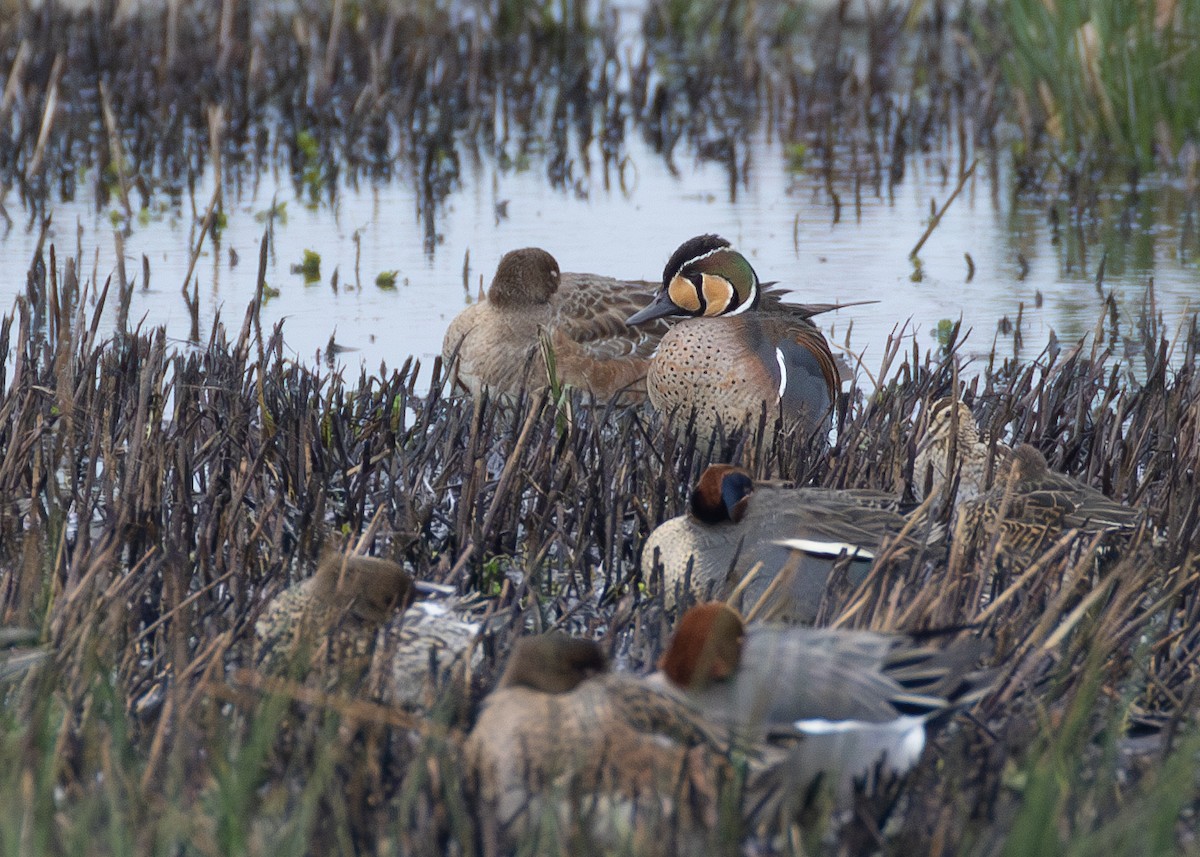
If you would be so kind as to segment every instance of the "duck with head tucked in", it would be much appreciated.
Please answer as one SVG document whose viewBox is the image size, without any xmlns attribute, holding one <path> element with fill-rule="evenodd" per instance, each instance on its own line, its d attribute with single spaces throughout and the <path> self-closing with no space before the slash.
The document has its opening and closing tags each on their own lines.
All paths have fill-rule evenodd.
<svg viewBox="0 0 1200 857">
<path fill-rule="evenodd" d="M 844 563 L 851 586 L 865 579 L 885 538 L 898 536 L 910 522 L 899 510 L 896 496 L 876 491 L 781 487 L 755 483 L 746 469 L 722 463 L 706 467 L 692 492 L 688 514 L 668 520 L 653 531 L 642 549 L 642 573 L 648 580 L 655 559 L 663 565 L 664 597 L 669 608 L 675 603 L 676 588 L 690 581 L 690 593 L 698 599 L 729 597 L 736 587 L 741 590 L 741 603 L 748 608 L 763 604 L 753 611 L 754 616 L 809 625 L 815 620 L 835 568 Z M 904 547 L 920 547 L 916 537 L 924 531 L 914 525 Z"/>
<path fill-rule="evenodd" d="M 327 690 L 361 691 L 364 687 L 383 702 L 418 709 L 429 708 L 448 687 L 457 686 L 482 654 L 473 645 L 482 627 L 453 605 L 414 600 L 415 585 L 411 576 L 396 562 L 373 557 L 346 555 L 330 551 L 323 556 L 314 575 L 287 588 L 270 601 L 255 625 L 254 662 L 265 673 L 282 673 L 299 668 Z"/>
<path fill-rule="evenodd" d="M 844 306 L 786 304 L 781 301 L 782 291 L 760 282 L 751 264 L 725 238 L 710 234 L 689 239 L 678 248 L 665 266 L 661 288 L 653 303 L 629 317 L 629 325 L 640 325 L 670 316 L 687 316 L 662 337 L 647 374 L 647 391 L 654 408 L 683 420 L 694 417 L 697 433 L 711 434 L 719 423 L 727 430 L 759 420 L 765 409 L 769 425 L 778 415 L 807 435 L 827 434 L 831 423 L 831 409 L 841 385 L 838 365 L 822 332 L 809 320 L 812 316 Z"/>
<path fill-rule="evenodd" d="M 682 696 L 667 688 L 630 675 L 609 672 L 606 656 L 595 642 L 554 633 L 518 639 L 497 688 L 488 696 L 464 747 L 486 841 L 538 843 L 537 853 L 575 853 L 566 843 L 591 842 L 604 853 L 690 854 L 713 834 L 719 820 L 721 788 L 733 786 L 735 778 L 720 735 Z"/>
<path fill-rule="evenodd" d="M 1044 456 L 1036 447 L 1026 443 L 1017 446 L 999 470 L 991 488 L 974 499 L 958 503 L 955 512 L 954 534 L 968 535 L 977 531 L 987 538 L 997 535 L 997 561 L 1019 568 L 1031 564 L 1064 533 L 1072 530 L 1091 536 L 1101 535 L 1111 543 L 1127 539 L 1147 520 L 1145 512 L 1118 502 L 1074 478 L 1051 470 Z"/>
<path fill-rule="evenodd" d="M 539 389 L 548 383 L 548 369 L 542 343 L 549 345 L 558 381 L 589 392 L 601 401 L 619 394 L 628 402 L 645 399 L 645 378 L 652 352 L 667 329 L 665 322 L 634 329 L 625 323 L 625 317 L 651 304 L 655 284 L 637 281 L 628 282 L 594 274 L 561 272 L 553 255 L 537 247 L 509 251 L 501 258 L 486 298 L 464 309 L 450 324 L 444 337 L 442 353 L 456 383 L 477 397 L 484 388 L 495 394 L 513 395 L 522 389 Z"/>
<path fill-rule="evenodd" d="M 763 818 L 793 813 L 811 800 L 816 788 L 831 787 L 838 806 L 847 805 L 857 780 L 869 783 L 876 774 L 902 775 L 915 765 L 923 752 L 928 722 L 983 697 L 993 678 L 990 672 L 973 670 L 985 647 L 975 639 L 963 639 L 936 650 L 902 634 L 840 629 L 815 629 L 763 624 L 745 624 L 738 612 L 720 602 L 695 606 L 680 620 L 654 679 L 683 691 L 709 720 L 727 727 L 737 736 L 788 748 L 785 762 L 773 766 L 774 777 L 762 779 L 754 796 L 762 805 L 746 810 Z"/>
</svg>

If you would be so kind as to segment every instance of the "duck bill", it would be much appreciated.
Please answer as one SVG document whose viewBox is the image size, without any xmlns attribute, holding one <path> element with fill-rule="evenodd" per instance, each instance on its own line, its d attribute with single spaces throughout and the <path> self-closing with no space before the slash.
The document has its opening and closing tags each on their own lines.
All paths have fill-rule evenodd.
<svg viewBox="0 0 1200 857">
<path fill-rule="evenodd" d="M 679 308 L 673 303 L 665 290 L 657 294 L 651 303 L 625 320 L 628 325 L 635 325 L 675 314 L 680 312 Z"/>
</svg>

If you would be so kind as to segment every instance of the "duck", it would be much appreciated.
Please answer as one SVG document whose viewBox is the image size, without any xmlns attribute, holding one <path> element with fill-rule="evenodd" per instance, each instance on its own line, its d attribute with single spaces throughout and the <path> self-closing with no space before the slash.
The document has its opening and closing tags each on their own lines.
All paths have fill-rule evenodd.
<svg viewBox="0 0 1200 857">
<path fill-rule="evenodd" d="M 997 534 L 996 562 L 1017 567 L 1030 565 L 1063 534 L 1072 530 L 1091 536 L 1103 534 L 1113 539 L 1128 537 L 1144 523 L 1145 512 L 1113 500 L 1098 490 L 1067 475 L 1052 471 L 1039 448 L 1023 442 L 1013 449 L 1008 461 L 1001 467 L 991 488 L 974 499 L 959 503 L 955 509 L 955 534 L 982 532 L 986 538 Z"/>
<path fill-rule="evenodd" d="M 763 607 L 750 611 L 753 615 L 798 624 L 813 624 L 835 568 L 844 563 L 850 584 L 855 586 L 867 576 L 883 541 L 913 527 L 899 510 L 899 497 L 877 491 L 782 487 L 774 484 L 756 484 L 747 469 L 729 464 L 712 464 L 702 472 L 690 496 L 688 513 L 671 519 L 658 526 L 645 541 L 641 556 L 642 575 L 649 581 L 655 562 L 662 564 L 665 607 L 674 609 L 677 591 L 686 588 L 696 600 L 725 599 L 738 590 L 743 605 Z M 787 569 L 787 581 L 774 582 Z M 907 542 L 918 547 L 916 537 L 905 537 Z"/>
<path fill-rule="evenodd" d="M 744 811 L 761 819 L 800 810 L 828 788 L 838 809 L 849 807 L 859 782 L 871 788 L 885 777 L 902 777 L 921 759 L 929 725 L 983 698 L 995 677 L 992 671 L 974 669 L 987 647 L 975 638 L 964 638 L 938 649 L 903 634 L 859 630 L 805 628 L 766 623 L 746 623 L 738 611 L 718 601 L 692 607 L 680 620 L 653 679 L 684 692 L 710 722 L 725 725 L 735 737 L 786 747 L 785 760 L 772 763 L 774 787 L 764 787 L 771 780 L 761 776 L 755 804 Z"/>
<path fill-rule="evenodd" d="M 487 841 L 537 843 L 537 853 L 574 853 L 579 830 L 604 853 L 691 853 L 716 830 L 721 789 L 736 782 L 726 743 L 682 694 L 637 676 L 612 671 L 601 647 L 594 641 L 555 632 L 517 639 L 500 681 L 482 704 L 481 711 L 463 746 L 468 774 Z"/>
<path fill-rule="evenodd" d="M 448 688 L 457 687 L 482 657 L 478 647 L 472 645 L 481 633 L 482 623 L 471 620 L 461 604 L 415 599 L 417 586 L 409 573 L 399 564 L 386 559 L 328 551 L 322 556 L 315 573 L 271 598 L 255 625 L 253 661 L 264 674 L 300 674 L 322 684 L 324 690 L 366 691 L 385 703 L 416 710 L 431 710 Z"/>
<path fill-rule="evenodd" d="M 676 249 L 665 266 L 660 289 L 652 302 L 626 319 L 630 326 L 639 326 L 673 316 L 687 316 L 662 335 L 648 369 L 646 384 L 649 399 L 655 410 L 694 422 L 696 433 L 712 435 L 720 424 L 726 431 L 759 420 L 765 410 L 769 423 L 779 416 L 808 436 L 828 435 L 833 405 L 842 382 L 839 367 L 822 332 L 810 321 L 811 317 L 846 305 L 804 305 L 783 303 L 774 283 L 761 283 L 750 262 L 722 236 L 707 234 L 688 239 Z"/>
<path fill-rule="evenodd" d="M 618 394 L 625 402 L 636 403 L 646 398 L 645 379 L 651 355 L 668 326 L 664 323 L 635 328 L 625 324 L 625 318 L 652 303 L 656 284 L 644 281 L 626 281 L 589 273 L 561 273 L 556 258 L 544 249 L 529 247 L 509 251 L 501 258 L 485 299 L 467 307 L 452 320 L 443 339 L 442 358 L 450 370 L 454 385 L 477 397 L 486 389 L 493 395 L 515 395 L 523 389 L 534 390 L 547 386 L 549 380 L 543 342 L 551 353 L 557 382 L 589 392 L 597 400 L 607 401 Z"/>
<path fill-rule="evenodd" d="M 953 396 L 937 399 L 930 407 L 925 429 L 918 443 L 914 461 L 912 488 L 917 501 L 934 496 L 934 512 L 946 507 L 953 501 L 973 501 L 986 491 L 997 467 L 1008 461 L 1012 451 L 1006 444 L 998 441 L 990 443 L 982 440 L 972 411 L 966 403 Z M 950 490 L 956 491 L 951 499 Z"/>
</svg>

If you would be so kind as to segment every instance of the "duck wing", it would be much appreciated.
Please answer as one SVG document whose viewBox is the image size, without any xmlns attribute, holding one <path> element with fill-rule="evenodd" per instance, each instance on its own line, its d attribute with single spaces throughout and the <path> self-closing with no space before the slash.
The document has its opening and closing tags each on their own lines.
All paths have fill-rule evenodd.
<svg viewBox="0 0 1200 857">
<path fill-rule="evenodd" d="M 756 539 L 773 543 L 780 539 L 800 538 L 848 544 L 874 550 L 887 535 L 901 532 L 907 520 L 889 506 L 898 505 L 899 499 L 893 495 L 870 491 L 848 491 L 814 488 L 796 489 L 757 489 L 750 500 L 746 518 L 746 531 Z"/>
<path fill-rule="evenodd" d="M 798 728 L 797 724 L 809 721 L 884 723 L 903 717 L 929 717 L 970 699 L 964 679 L 981 652 L 981 646 L 971 639 L 940 650 L 924 646 L 905 636 L 862 631 L 751 626 L 748 630 L 737 680 L 737 695 L 753 708 L 744 709 L 771 730 Z"/>
<path fill-rule="evenodd" d="M 1041 517 L 1056 516 L 1063 527 L 1093 532 L 1114 529 L 1122 530 L 1136 528 L 1143 516 L 1142 511 L 1113 500 L 1097 490 L 1068 476 L 1050 472 L 1021 496 L 1025 514 Z"/>
<path fill-rule="evenodd" d="M 565 273 L 554 303 L 550 326 L 556 335 L 560 333 L 579 346 L 593 360 L 603 360 L 633 357 L 649 358 L 670 326 L 663 320 L 633 327 L 626 323 L 626 318 L 648 305 L 654 297 L 656 284 L 643 281 L 623 281 L 597 275 Z"/>
<path fill-rule="evenodd" d="M 879 301 L 858 301 L 843 303 L 831 303 L 801 304 L 784 301 L 783 297 L 791 293 L 790 289 L 781 287 L 777 282 L 760 283 L 760 301 L 758 307 L 759 311 L 790 316 L 805 320 L 817 315 L 850 307 L 874 304 Z"/>
</svg>

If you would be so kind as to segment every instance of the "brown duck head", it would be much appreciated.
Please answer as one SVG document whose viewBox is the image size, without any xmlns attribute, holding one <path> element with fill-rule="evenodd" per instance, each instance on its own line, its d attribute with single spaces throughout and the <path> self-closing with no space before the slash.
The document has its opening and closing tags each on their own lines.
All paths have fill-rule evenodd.
<svg viewBox="0 0 1200 857">
<path fill-rule="evenodd" d="M 750 497 L 755 489 L 749 472 L 742 468 L 726 464 L 709 465 L 702 474 L 691 494 L 690 509 L 693 516 L 705 524 L 718 524 L 724 522 L 739 523 L 746 514 Z"/>
<path fill-rule="evenodd" d="M 316 572 L 312 591 L 315 603 L 347 610 L 354 615 L 369 622 L 382 623 L 396 611 L 405 609 L 412 602 L 414 595 L 412 578 L 398 563 L 375 557 L 347 555 L 334 551 L 327 551 L 323 555 Z"/>
<path fill-rule="evenodd" d="M 541 635 L 522 638 L 515 645 L 498 687 L 523 687 L 551 694 L 569 693 L 586 680 L 607 670 L 607 661 L 601 648 L 594 641 L 572 637 L 561 633 L 554 632 Z"/>
<path fill-rule="evenodd" d="M 488 301 L 499 308 L 514 308 L 545 305 L 558 289 L 561 276 L 558 263 L 550 253 L 542 249 L 530 247 L 510 251 L 502 257 L 488 291 Z"/>
<path fill-rule="evenodd" d="M 692 608 L 682 617 L 666 651 L 660 660 L 659 667 L 673 684 L 683 689 L 701 689 L 713 683 L 731 678 L 738 670 L 745 631 L 742 616 L 735 610 L 722 602 L 710 602 Z"/>
</svg>

